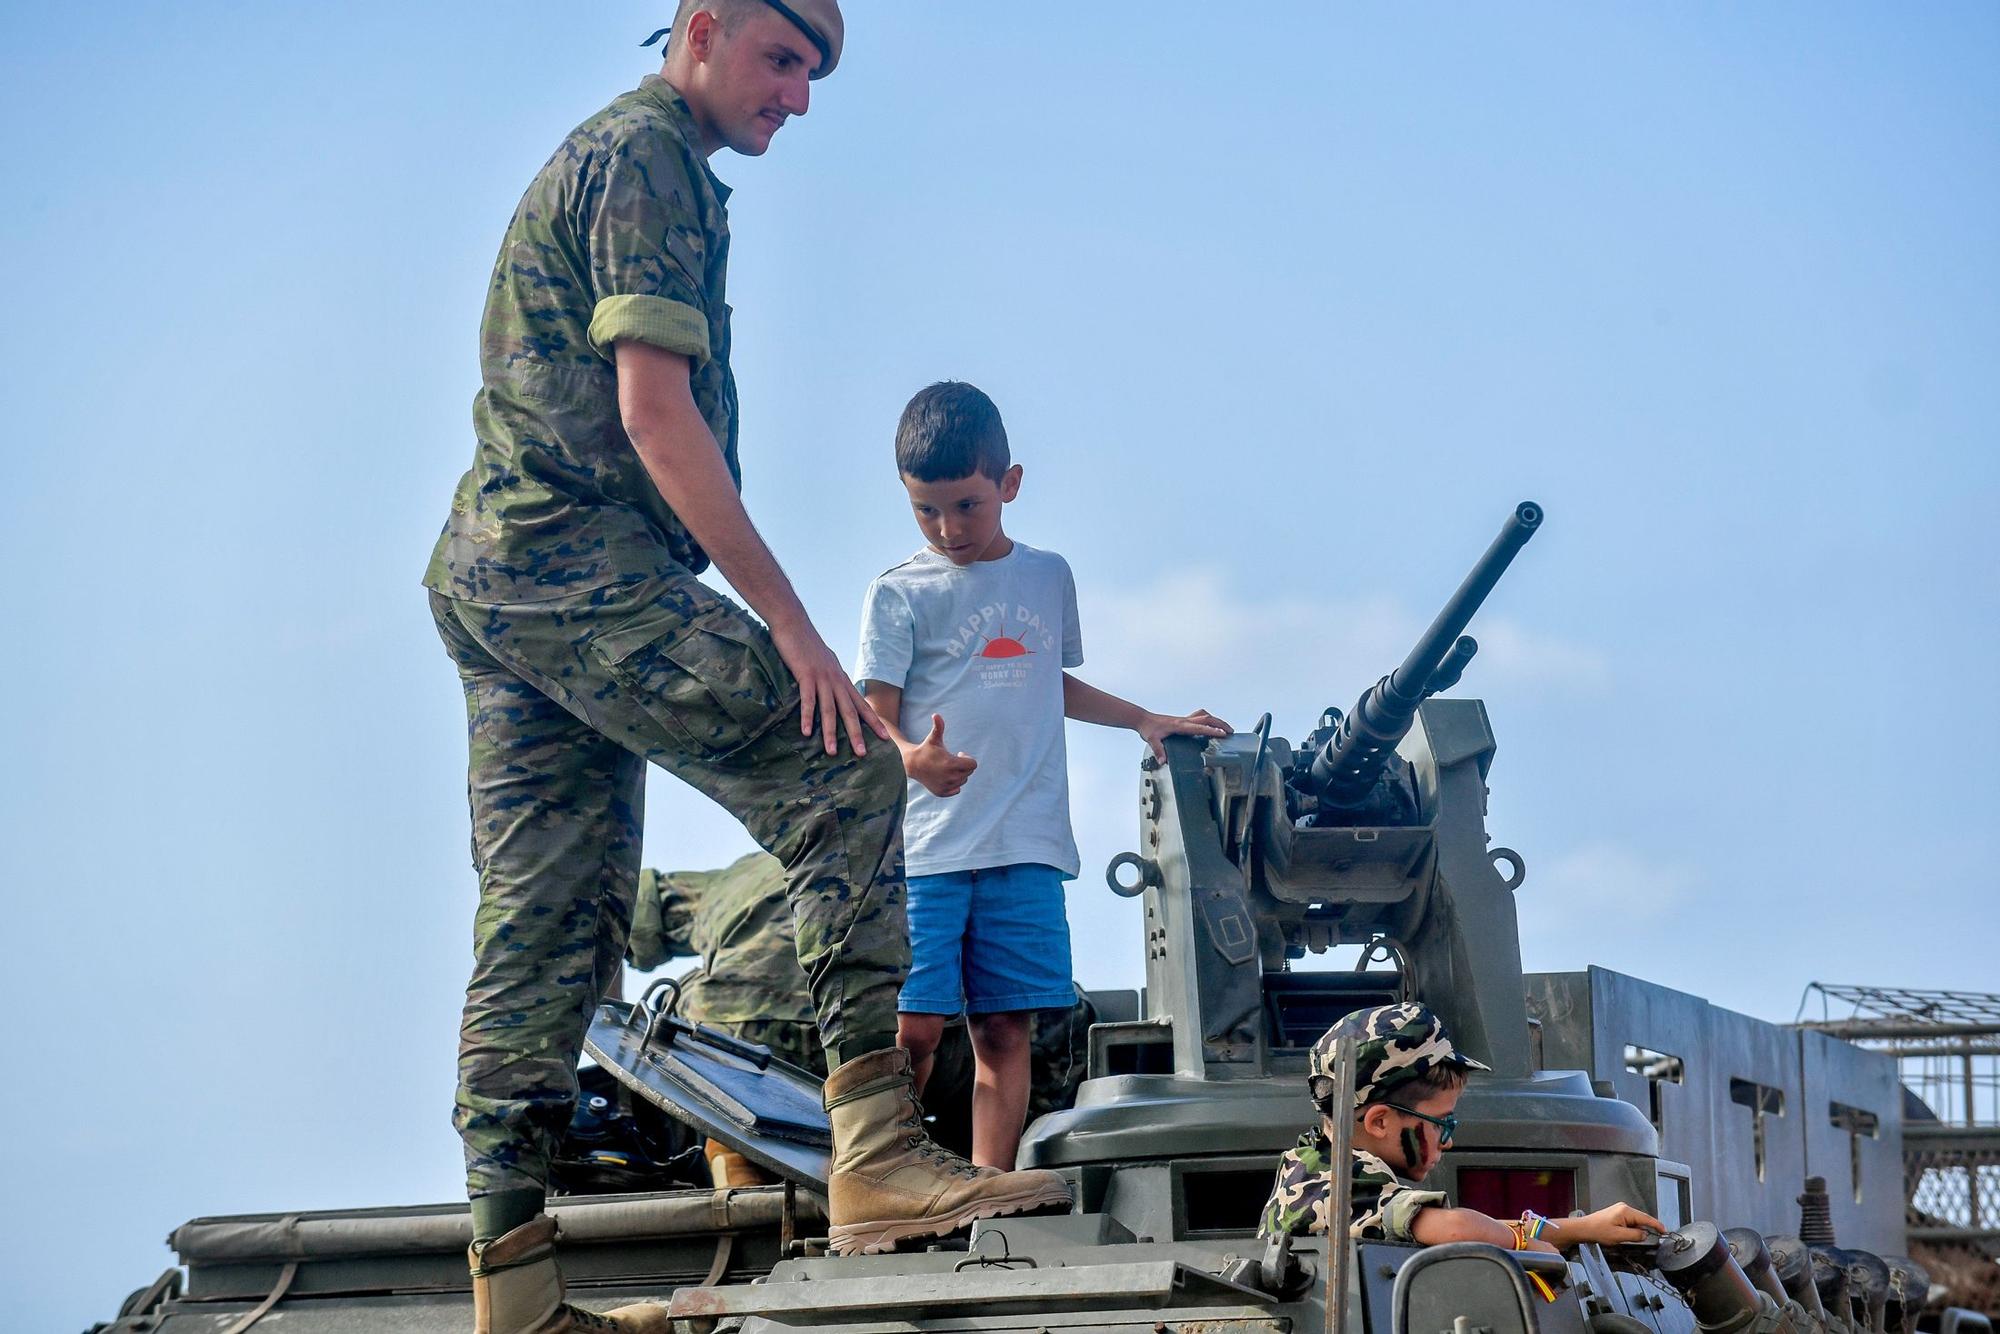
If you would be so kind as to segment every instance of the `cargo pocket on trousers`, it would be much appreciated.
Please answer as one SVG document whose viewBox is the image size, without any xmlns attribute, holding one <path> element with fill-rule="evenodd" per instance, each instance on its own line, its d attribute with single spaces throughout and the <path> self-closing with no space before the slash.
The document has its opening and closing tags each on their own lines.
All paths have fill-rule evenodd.
<svg viewBox="0 0 2000 1334">
<path fill-rule="evenodd" d="M 794 689 L 767 636 L 734 607 L 703 589 L 684 613 L 660 606 L 658 619 L 643 617 L 593 640 L 591 647 L 633 703 L 663 727 L 665 743 L 709 759 L 721 759 L 759 737 L 787 712 Z"/>
</svg>

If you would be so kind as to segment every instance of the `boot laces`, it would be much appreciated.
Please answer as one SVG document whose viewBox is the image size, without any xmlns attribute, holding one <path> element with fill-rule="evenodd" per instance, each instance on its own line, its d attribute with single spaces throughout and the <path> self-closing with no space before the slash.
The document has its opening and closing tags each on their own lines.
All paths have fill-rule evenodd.
<svg viewBox="0 0 2000 1334">
<path fill-rule="evenodd" d="M 933 1140 L 923 1121 L 923 1110 L 914 1093 L 906 1094 L 906 1115 L 899 1125 L 910 1132 L 907 1141 L 910 1148 L 952 1174 L 967 1178 L 978 1178 L 982 1169 Z"/>
</svg>

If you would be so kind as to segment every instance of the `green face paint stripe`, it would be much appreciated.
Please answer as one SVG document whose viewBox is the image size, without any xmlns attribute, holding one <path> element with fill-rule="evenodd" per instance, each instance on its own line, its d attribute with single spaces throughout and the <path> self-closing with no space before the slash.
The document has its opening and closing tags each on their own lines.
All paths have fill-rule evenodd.
<svg viewBox="0 0 2000 1334">
<path fill-rule="evenodd" d="M 1413 1176 L 1422 1160 L 1423 1154 L 1423 1143 L 1418 1131 L 1413 1127 L 1405 1127 L 1401 1133 L 1400 1146 L 1405 1157 L 1404 1170 Z"/>
</svg>

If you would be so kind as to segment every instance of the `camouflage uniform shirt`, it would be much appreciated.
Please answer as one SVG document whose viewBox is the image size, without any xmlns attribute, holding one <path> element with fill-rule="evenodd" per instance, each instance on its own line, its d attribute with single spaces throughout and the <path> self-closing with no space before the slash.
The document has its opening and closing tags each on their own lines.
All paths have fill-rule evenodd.
<svg viewBox="0 0 2000 1334">
<path fill-rule="evenodd" d="M 738 478 L 736 390 L 729 365 L 730 311 L 724 298 L 729 236 L 725 205 L 729 190 L 708 170 L 691 113 L 675 89 L 651 75 L 573 131 L 529 186 L 508 227 L 492 276 L 481 328 L 481 386 L 474 405 L 476 449 L 426 573 L 425 585 L 447 596 L 471 603 L 526 603 L 684 569 L 699 572 L 708 561 L 654 486 L 621 426 L 612 358 L 614 342 L 630 338 L 686 355 L 691 362 L 691 390 L 733 477 Z"/>
<path fill-rule="evenodd" d="M 798 962 L 783 867 L 776 859 L 758 851 L 718 871 L 643 872 L 627 952 L 636 966 L 652 969 L 669 958 L 694 954 L 702 965 L 683 980 L 681 1012 L 704 1023 L 730 1024 L 761 1021 L 814 1025 L 816 1015 L 806 976 Z"/>
<path fill-rule="evenodd" d="M 1332 1153 L 1331 1140 L 1319 1129 L 1306 1132 L 1281 1160 L 1272 1192 L 1260 1220 L 1259 1235 L 1266 1238 L 1283 1233 L 1326 1233 L 1330 1191 L 1328 1169 Z M 1400 1180 L 1385 1161 L 1357 1148 L 1351 1152 L 1351 1202 L 1348 1231 L 1352 1238 L 1373 1240 L 1414 1241 L 1413 1229 L 1418 1212 L 1425 1207 L 1448 1205 L 1448 1197 L 1442 1192 L 1422 1190 Z"/>
</svg>

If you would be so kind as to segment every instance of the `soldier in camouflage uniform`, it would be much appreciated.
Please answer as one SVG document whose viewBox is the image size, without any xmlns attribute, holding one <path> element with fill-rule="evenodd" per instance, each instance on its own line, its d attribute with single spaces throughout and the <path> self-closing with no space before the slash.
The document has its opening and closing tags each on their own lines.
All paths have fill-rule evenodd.
<svg viewBox="0 0 2000 1334">
<path fill-rule="evenodd" d="M 775 858 L 761 852 L 746 855 L 722 870 L 663 872 L 648 868 L 641 872 L 626 958 L 634 967 L 649 971 L 674 958 L 697 956 L 701 965 L 680 978 L 676 1007 L 681 1016 L 769 1049 L 781 1060 L 824 1079 L 828 1072 L 807 978 L 798 964 L 784 868 Z M 769 1175 L 720 1141 L 708 1139 L 703 1152 L 715 1185 L 735 1187 L 770 1183 Z"/>
<path fill-rule="evenodd" d="M 503 239 L 482 322 L 474 453 L 425 576 L 435 621 L 463 682 L 469 726 L 469 797 L 480 898 L 461 1040 L 456 1114 L 473 1202 L 475 1305 L 479 1330 L 664 1329 L 664 1308 L 632 1308 L 612 1322 L 565 1305 L 543 1201 L 549 1157 L 575 1102 L 575 1064 L 590 1014 L 620 968 L 637 880 L 645 764 L 655 762 L 725 806 L 785 865 L 799 960 L 809 978 L 822 1039 L 839 1064 L 826 1087 L 835 1140 L 831 1241 L 838 1251 L 861 1248 L 885 1228 L 949 1231 L 977 1217 L 1068 1200 L 1054 1174 L 981 1175 L 899 1129 L 914 1113 L 905 1057 L 894 1044 L 896 994 L 908 967 L 900 829 L 904 776 L 882 733 L 741 507 L 727 274 L 727 190 L 706 161 L 721 146 L 756 156 L 838 60 L 844 31 L 836 0 L 681 0 L 663 69 L 573 130 L 529 186 Z M 695 579 L 712 556 L 757 617 Z"/>
<path fill-rule="evenodd" d="M 678 1011 L 685 1017 L 771 1048 L 781 1059 L 824 1077 L 827 1065 L 814 1020 L 810 988 L 797 964 L 782 865 L 766 854 L 752 853 L 717 871 L 642 871 L 626 957 L 635 967 L 648 971 L 675 957 L 698 956 L 702 965 L 682 979 Z M 1037 1011 L 1032 1028 L 1031 1117 L 1072 1106 L 1087 1054 L 1087 1034 L 1096 1012 L 1080 991 L 1072 1008 Z M 951 1103 L 969 1096 L 971 1072 L 969 1041 L 962 1024 L 950 1029 L 926 1090 L 926 1104 L 941 1116 Z"/>
<path fill-rule="evenodd" d="M 1455 1108 L 1468 1073 L 1491 1068 L 1456 1049 L 1435 1013 L 1421 1004 L 1407 1002 L 1358 1012 L 1341 1019 L 1314 1044 L 1309 1056 L 1308 1089 L 1321 1118 L 1282 1159 L 1260 1223 L 1260 1236 L 1327 1232 L 1331 1202 L 1333 1115 L 1353 1117 L 1348 1234 L 1356 1239 L 1433 1243 L 1471 1239 L 1516 1249 L 1552 1250 L 1586 1241 L 1633 1241 L 1663 1229 L 1656 1219 L 1621 1203 L 1586 1217 L 1557 1221 L 1526 1213 L 1519 1222 L 1500 1222 L 1474 1210 L 1452 1208 L 1446 1194 L 1417 1187 L 1438 1161 L 1456 1129 Z M 1349 1108 L 1333 1108 L 1336 1055 L 1341 1038 L 1354 1039 L 1354 1096 Z"/>
<path fill-rule="evenodd" d="M 677 1010 L 685 1017 L 770 1048 L 780 1059 L 825 1078 L 827 1067 L 807 978 L 798 964 L 784 867 L 767 853 L 751 853 L 721 870 L 663 872 L 651 869 L 642 871 L 627 958 L 637 968 L 651 970 L 673 958 L 695 956 L 701 966 L 682 978 Z"/>
</svg>

